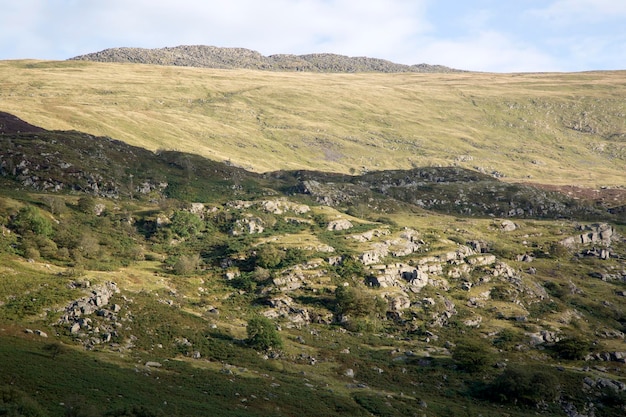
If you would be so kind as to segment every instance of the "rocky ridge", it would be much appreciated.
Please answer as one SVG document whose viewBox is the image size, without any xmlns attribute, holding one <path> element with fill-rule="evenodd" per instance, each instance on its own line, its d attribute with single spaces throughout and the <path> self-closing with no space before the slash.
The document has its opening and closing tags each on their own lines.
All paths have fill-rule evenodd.
<svg viewBox="0 0 626 417">
<path fill-rule="evenodd" d="M 460 72 L 446 66 L 425 64 L 409 65 L 398 64 L 386 60 L 366 57 L 350 57 L 336 54 L 322 53 L 301 55 L 281 54 L 265 56 L 258 52 L 243 48 L 222 48 L 213 46 L 195 45 L 183 45 L 181 46 L 152 49 L 140 48 L 112 48 L 71 58 L 71 60 L 93 61 L 98 62 L 138 63 L 146 64 L 225 69 L 251 69 L 256 70 L 342 73 L 367 72 L 393 73 L 402 72 L 437 73 Z"/>
</svg>

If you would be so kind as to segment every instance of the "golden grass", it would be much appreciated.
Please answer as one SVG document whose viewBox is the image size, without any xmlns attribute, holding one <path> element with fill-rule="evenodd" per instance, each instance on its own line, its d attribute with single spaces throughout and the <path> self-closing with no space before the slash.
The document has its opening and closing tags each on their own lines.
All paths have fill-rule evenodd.
<svg viewBox="0 0 626 417">
<path fill-rule="evenodd" d="M 626 90 L 626 72 L 515 74 L 467 73 L 451 74 L 324 74 L 202 69 L 131 64 L 115 64 L 69 61 L 0 61 L 0 110 L 13 113 L 29 122 L 50 129 L 74 129 L 115 138 L 153 150 L 172 149 L 196 153 L 217 160 L 227 160 L 251 170 L 308 169 L 343 172 L 405 168 L 430 165 L 456 165 L 503 173 L 507 180 L 595 186 L 624 184 L 626 149 L 622 135 L 626 134 L 624 94 Z M 571 128 L 579 125 L 594 132 L 584 133 Z"/>
</svg>

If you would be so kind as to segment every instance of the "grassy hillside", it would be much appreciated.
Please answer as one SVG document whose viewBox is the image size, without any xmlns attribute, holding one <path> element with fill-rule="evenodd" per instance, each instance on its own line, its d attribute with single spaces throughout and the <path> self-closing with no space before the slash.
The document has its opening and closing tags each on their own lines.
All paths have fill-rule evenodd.
<svg viewBox="0 0 626 417">
<path fill-rule="evenodd" d="M 624 194 L 624 73 L 546 74 L 303 74 L 69 62 L 12 61 L 0 65 L 0 415 L 45 417 L 264 416 L 575 416 L 620 417 L 626 414 L 626 202 Z"/>
<path fill-rule="evenodd" d="M 561 74 L 490 74 L 468 73 L 440 74 L 330 74 L 262 72 L 246 70 L 219 70 L 126 64 L 111 64 L 84 62 L 6 61 L 0 63 L 0 109 L 48 129 L 78 130 L 119 139 L 150 150 L 171 149 L 195 153 L 259 172 L 281 169 L 316 169 L 343 173 L 440 165 L 456 165 L 502 177 L 508 181 L 526 181 L 561 185 L 622 186 L 626 163 L 625 72 L 608 72 Z"/>
</svg>

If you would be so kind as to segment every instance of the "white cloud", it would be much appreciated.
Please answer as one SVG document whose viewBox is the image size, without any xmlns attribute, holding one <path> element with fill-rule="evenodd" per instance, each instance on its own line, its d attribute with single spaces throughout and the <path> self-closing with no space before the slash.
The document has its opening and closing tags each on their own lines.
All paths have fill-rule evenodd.
<svg viewBox="0 0 626 417">
<path fill-rule="evenodd" d="M 524 72 L 547 71 L 557 71 L 561 69 L 557 61 L 552 57 L 530 45 L 513 41 L 501 33 L 490 31 L 484 31 L 461 39 L 441 40 L 431 40 L 422 52 L 430 60 L 459 69 L 490 72 Z"/>
<path fill-rule="evenodd" d="M 464 69 L 502 72 L 598 69 L 617 68 L 626 48 L 621 28 L 626 12 L 626 0 L 546 0 L 543 7 L 524 11 L 528 4 L 541 4 L 540 0 L 498 3 L 494 0 L 454 4 L 450 1 L 420 0 L 224 0 L 21 0 L 5 2 L 0 13 L 0 59 L 21 58 L 61 59 L 112 47 L 130 46 L 150 48 L 194 44 L 250 48 L 265 54 L 330 52 L 353 56 L 370 56 L 407 64 L 440 64 Z"/>
<path fill-rule="evenodd" d="M 124 46 L 162 47 L 183 44 L 198 44 L 245 47 L 258 50 L 264 54 L 287 53 L 335 52 L 348 55 L 377 54 L 390 57 L 399 44 L 411 43 L 411 38 L 427 30 L 430 26 L 423 18 L 425 0 L 370 0 L 366 2 L 357 2 L 349 0 L 275 0 L 261 2 L 257 0 L 205 1 L 195 0 L 135 0 L 131 2 L 123 0 L 111 0 L 106 2 L 79 6 L 74 3 L 71 10 L 65 10 L 75 21 L 69 27 L 77 41 L 79 33 L 84 38 L 91 38 L 108 43 L 108 47 Z"/>
<path fill-rule="evenodd" d="M 619 0 L 558 0 L 553 2 L 546 7 L 537 9 L 530 10 L 528 13 L 533 16 L 550 21 L 555 24 L 566 25 L 577 24 L 581 22 L 596 23 L 609 19 L 620 19 L 626 17 L 626 2 Z"/>
</svg>

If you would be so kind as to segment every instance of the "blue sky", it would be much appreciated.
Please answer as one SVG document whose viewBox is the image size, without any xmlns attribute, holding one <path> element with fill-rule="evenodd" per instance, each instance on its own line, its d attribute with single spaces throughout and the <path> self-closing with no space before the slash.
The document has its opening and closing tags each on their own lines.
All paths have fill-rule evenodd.
<svg viewBox="0 0 626 417">
<path fill-rule="evenodd" d="M 216 0 L 0 0 L 0 60 L 29 58 L 60 60 L 108 48 L 125 46 L 152 48 L 190 44 L 249 48 L 267 55 L 283 53 L 300 54 L 328 52 L 352 56 L 369 56 L 406 64 L 439 64 L 461 69 L 495 72 L 576 71 L 626 69 L 626 0 Z"/>
</svg>

